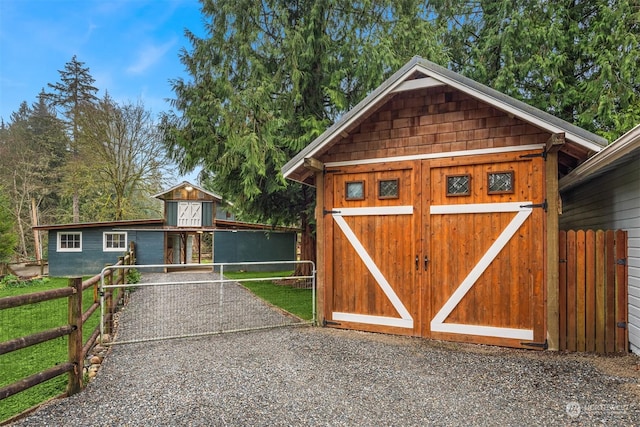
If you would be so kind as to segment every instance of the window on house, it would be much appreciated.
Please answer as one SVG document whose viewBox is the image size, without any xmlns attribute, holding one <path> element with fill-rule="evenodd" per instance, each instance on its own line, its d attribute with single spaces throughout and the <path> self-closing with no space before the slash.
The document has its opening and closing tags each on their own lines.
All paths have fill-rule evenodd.
<svg viewBox="0 0 640 427">
<path fill-rule="evenodd" d="M 103 251 L 115 251 L 119 252 L 126 251 L 127 247 L 127 232 L 104 232 L 103 235 Z"/>
<path fill-rule="evenodd" d="M 462 175 L 450 175 L 446 177 L 447 192 L 447 196 L 465 196 L 470 194 L 470 182 L 471 178 L 469 174 Z"/>
<path fill-rule="evenodd" d="M 57 232 L 57 252 L 82 252 L 82 232 Z"/>
<path fill-rule="evenodd" d="M 352 181 L 350 182 L 346 182 L 346 190 L 345 188 L 346 196 L 346 200 L 364 200 L 364 181 Z"/>
<path fill-rule="evenodd" d="M 488 173 L 488 194 L 493 194 L 514 193 L 514 175 L 513 171 L 507 171 L 505 172 L 492 172 Z"/>
<path fill-rule="evenodd" d="M 387 180 L 382 180 L 378 181 L 378 199 L 394 199 L 399 197 L 399 179 L 391 179 Z"/>
</svg>

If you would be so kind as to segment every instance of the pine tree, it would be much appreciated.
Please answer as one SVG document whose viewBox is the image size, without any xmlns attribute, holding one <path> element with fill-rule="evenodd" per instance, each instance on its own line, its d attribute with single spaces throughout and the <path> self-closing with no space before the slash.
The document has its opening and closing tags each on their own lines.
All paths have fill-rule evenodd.
<svg viewBox="0 0 640 427">
<path fill-rule="evenodd" d="M 98 100 L 95 94 L 99 90 L 92 85 L 95 81 L 91 75 L 88 67 L 85 67 L 83 62 L 78 61 L 74 54 L 70 62 L 66 63 L 63 70 L 59 70 L 60 82 L 47 84 L 53 91 L 47 94 L 52 106 L 60 107 L 67 123 L 71 144 L 69 148 L 72 158 L 66 173 L 66 181 L 71 190 L 73 201 L 73 222 L 79 222 L 80 218 L 79 208 L 80 204 L 79 196 L 80 178 L 76 172 L 79 159 L 79 152 L 78 139 L 80 131 L 80 120 L 83 113 L 87 108 L 95 104 Z"/>
</svg>

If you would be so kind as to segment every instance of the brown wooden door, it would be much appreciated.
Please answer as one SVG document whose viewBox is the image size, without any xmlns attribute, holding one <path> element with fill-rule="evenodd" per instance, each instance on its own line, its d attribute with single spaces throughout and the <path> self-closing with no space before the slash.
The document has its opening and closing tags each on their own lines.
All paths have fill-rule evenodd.
<svg viewBox="0 0 640 427">
<path fill-rule="evenodd" d="M 419 177 L 412 161 L 402 164 L 394 164 L 392 168 L 382 165 L 351 167 L 342 171 L 327 171 L 326 179 L 325 209 L 331 210 L 324 215 L 327 239 L 326 270 L 326 307 L 325 318 L 341 327 L 400 334 L 419 334 L 420 290 L 417 275 L 421 271 L 416 263 L 419 219 L 416 204 L 420 194 Z"/>
<path fill-rule="evenodd" d="M 336 326 L 373 331 L 416 335 L 448 340 L 526 347 L 531 343 L 545 341 L 544 279 L 544 208 L 534 206 L 544 201 L 544 163 L 541 157 L 521 157 L 525 152 L 494 155 L 426 160 L 389 165 L 385 164 L 353 166 L 339 170 L 327 170 L 325 177 L 325 309 L 324 318 Z M 397 181 L 397 194 L 381 194 L 381 185 Z"/>
<path fill-rule="evenodd" d="M 432 318 L 423 327 L 422 335 L 441 339 L 524 347 L 533 342 L 545 342 L 544 318 L 544 208 L 534 206 L 544 201 L 543 158 L 528 158 L 518 154 L 451 159 L 423 162 L 422 177 L 429 177 L 429 197 L 424 197 L 422 207 L 424 219 L 424 254 L 429 258 L 428 273 L 430 285 L 426 292 Z"/>
</svg>

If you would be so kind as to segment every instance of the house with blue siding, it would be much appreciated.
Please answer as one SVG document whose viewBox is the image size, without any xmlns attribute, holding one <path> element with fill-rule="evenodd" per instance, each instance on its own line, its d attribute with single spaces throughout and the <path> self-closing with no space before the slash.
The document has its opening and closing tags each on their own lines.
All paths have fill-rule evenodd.
<svg viewBox="0 0 640 427">
<path fill-rule="evenodd" d="M 628 239 L 627 245 L 628 287 L 628 326 L 630 350 L 640 355 L 640 124 L 565 176 L 558 182 L 563 204 L 563 212 L 560 218 L 560 229 L 621 229 L 627 231 Z"/>
<path fill-rule="evenodd" d="M 201 263 L 202 237 L 206 234 L 212 234 L 213 262 L 291 261 L 296 258 L 297 229 L 277 227 L 237 221 L 220 196 L 185 181 L 165 191 L 154 196 L 164 202 L 164 218 L 152 219 L 36 226 L 34 229 L 48 232 L 48 253 L 49 275 L 55 276 L 97 275 L 105 265 L 115 264 L 119 256 L 128 250 L 130 243 L 134 243 L 137 265 L 162 265 L 196 263 Z"/>
</svg>

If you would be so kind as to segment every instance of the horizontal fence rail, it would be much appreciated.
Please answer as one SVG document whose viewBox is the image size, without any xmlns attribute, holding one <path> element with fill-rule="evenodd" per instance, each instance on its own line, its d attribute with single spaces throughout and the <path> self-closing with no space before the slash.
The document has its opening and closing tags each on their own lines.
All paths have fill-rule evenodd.
<svg viewBox="0 0 640 427">
<path fill-rule="evenodd" d="M 136 265 L 136 269 L 143 273 L 142 283 L 113 285 L 103 281 L 100 292 L 101 304 L 101 334 L 113 334 L 117 330 L 116 336 L 109 336 L 111 344 L 119 344 L 201 336 L 293 325 L 315 324 L 315 264 L 310 261 L 279 261 L 273 262 L 210 263 L 206 264 L 170 264 Z M 270 301 L 259 297 L 242 284 L 246 282 L 254 284 L 265 282 L 277 283 L 278 290 L 277 295 L 297 301 L 302 298 L 311 314 L 311 319 L 303 319 L 288 311 L 286 307 L 294 301 Z M 241 268 L 248 269 L 266 266 L 286 270 L 310 270 L 311 274 L 276 276 L 263 271 L 255 274 L 270 276 L 233 279 L 224 277 L 225 271 Z M 109 297 L 113 291 L 119 291 L 123 297 L 124 305 L 115 308 Z M 174 272 L 181 269 L 193 273 L 187 276 L 182 272 Z M 174 273 L 157 272 L 170 268 Z M 122 267 L 107 267 L 104 271 Z"/>
<path fill-rule="evenodd" d="M 627 233 L 623 231 L 572 230 L 559 232 L 559 254 L 560 258 L 559 281 L 559 298 L 560 306 L 559 315 L 560 335 L 559 346 L 561 350 L 584 352 L 609 353 L 628 352 L 627 305 Z"/>
<path fill-rule="evenodd" d="M 130 250 L 123 256 L 119 257 L 117 277 L 113 277 L 115 269 L 97 275 L 84 281 L 80 278 L 70 278 L 67 287 L 7 297 L 0 298 L 0 310 L 9 310 L 64 298 L 67 298 L 66 312 L 67 324 L 0 342 L 0 355 L 4 355 L 21 350 L 26 352 L 30 347 L 63 337 L 67 337 L 67 361 L 61 361 L 54 366 L 28 376 L 10 384 L 6 384 L 0 387 L 0 401 L 63 374 L 68 374 L 68 383 L 64 395 L 68 396 L 79 392 L 82 388 L 83 366 L 83 360 L 95 343 L 100 331 L 98 326 L 83 344 L 83 325 L 100 306 L 98 296 L 99 283 L 105 280 L 115 283 L 124 282 L 126 272 L 135 261 L 134 245 L 130 244 Z M 93 287 L 93 302 L 83 313 L 83 291 Z M 5 370 L 11 367 L 2 366 Z"/>
</svg>

